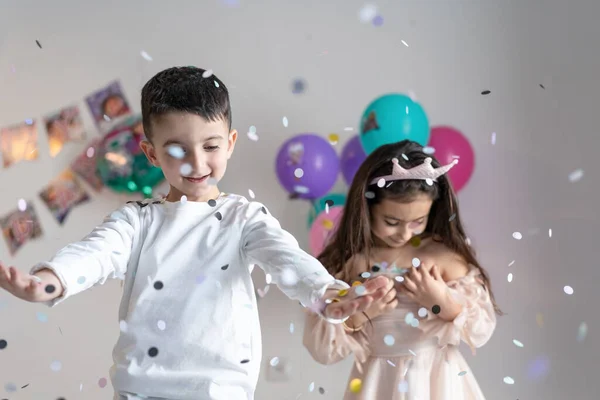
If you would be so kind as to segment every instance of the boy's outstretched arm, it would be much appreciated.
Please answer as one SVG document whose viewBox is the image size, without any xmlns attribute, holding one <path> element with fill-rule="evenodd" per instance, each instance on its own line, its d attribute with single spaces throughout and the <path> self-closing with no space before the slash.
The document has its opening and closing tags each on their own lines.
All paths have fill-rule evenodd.
<svg viewBox="0 0 600 400">
<path fill-rule="evenodd" d="M 304 306 L 313 310 L 334 323 L 341 323 L 349 316 L 365 309 L 375 300 L 385 295 L 385 288 L 388 278 L 380 277 L 370 280 L 357 291 L 357 287 L 351 288 L 347 283 L 337 280 L 331 276 L 320 262 L 302 250 L 294 237 L 282 228 L 276 218 L 270 215 L 264 206 L 260 203 L 252 202 L 246 205 L 244 212 L 247 219 L 242 235 L 243 239 L 243 251 L 250 263 L 258 264 L 266 272 L 270 274 L 277 285 L 286 295 L 292 299 L 299 300 Z"/>
<path fill-rule="evenodd" d="M 0 287 L 21 299 L 33 302 L 47 302 L 51 306 L 58 304 L 70 296 L 90 288 L 95 285 L 102 284 L 109 278 L 115 278 L 124 277 L 132 250 L 134 239 L 139 223 L 139 207 L 129 204 L 107 216 L 103 223 L 97 227 L 88 235 L 80 241 L 67 245 L 56 254 L 50 261 L 39 263 L 31 269 L 30 274 L 26 274 L 13 267 L 8 268 L 0 264 Z"/>
</svg>

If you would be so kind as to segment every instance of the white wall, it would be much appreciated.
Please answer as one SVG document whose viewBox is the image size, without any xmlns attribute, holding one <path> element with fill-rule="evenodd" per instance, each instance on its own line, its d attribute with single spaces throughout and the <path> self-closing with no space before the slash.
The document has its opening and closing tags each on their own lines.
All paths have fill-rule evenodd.
<svg viewBox="0 0 600 400">
<path fill-rule="evenodd" d="M 246 194 L 250 188 L 305 246 L 307 204 L 289 201 L 276 181 L 273 165 L 278 145 L 297 132 L 339 133 L 345 139 L 353 135 L 342 128 L 355 127 L 366 104 L 381 93 L 414 91 L 428 113 L 432 124 L 450 124 L 462 130 L 471 139 L 477 158 L 475 174 L 459 198 L 472 240 L 492 277 L 498 301 L 508 315 L 500 319 L 496 334 L 475 358 L 467 355 L 488 399 L 593 399 L 600 389 L 597 370 L 599 347 L 597 234 L 600 227 L 595 201 L 599 193 L 595 158 L 599 144 L 597 124 L 600 60 L 600 3 L 591 0 L 463 1 L 378 1 L 384 21 L 382 28 L 358 23 L 358 11 L 364 3 L 356 0 L 246 1 L 234 9 L 217 0 L 175 1 L 68 1 L 0 0 L 0 126 L 42 115 L 78 100 L 117 77 L 137 110 L 141 85 L 156 72 L 172 65 L 196 65 L 213 69 L 231 88 L 234 125 L 244 134 L 250 125 L 257 126 L 260 140 L 252 143 L 243 134 L 221 189 Z M 120 289 L 117 283 L 85 293 L 55 309 L 20 303 L 0 293 L 0 337 L 9 339 L 9 347 L 0 353 L 0 397 L 13 399 L 105 399 L 111 396 L 110 386 L 101 390 L 96 383 L 107 374 L 118 329 L 116 315 Z M 54 161 L 48 157 L 43 129 L 40 135 L 41 156 L 37 162 L 22 163 L 0 172 L 0 215 L 14 209 L 19 198 L 33 199 L 42 222 L 43 238 L 27 245 L 12 259 L 2 241 L 0 259 L 24 270 L 89 231 L 106 213 L 124 202 L 125 198 L 105 192 L 74 211 L 60 228 L 36 194 L 84 148 L 83 144 L 70 144 Z M 301 346 L 302 312 L 294 301 L 281 301 L 282 295 L 274 289 L 260 303 L 266 362 L 270 356 L 290 356 L 294 368 L 292 381 L 274 384 L 261 379 L 256 399 L 341 398 L 351 361 L 325 368 L 314 363 Z M 550 363 L 548 374 L 539 380 L 529 375 L 530 364 L 538 357 L 547 357 Z M 309 85 L 305 96 L 292 95 L 290 85 L 294 77 L 303 77 Z M 1 387 L 8 382 L 30 386 L 12 394 L 4 394 Z M 575 340 L 580 322 L 587 322 L 590 333 L 582 343 Z M 569 183 L 568 174 L 579 167 L 586 172 L 581 182 Z M 327 390 L 325 395 L 307 392 L 311 381 Z M 53 360 L 61 360 L 64 369 L 56 374 L 48 368 Z M 49 313 L 48 323 L 36 321 L 36 311 Z M 572 297 L 562 293 L 564 284 L 576 289 Z M 264 273 L 256 272 L 257 286 L 264 287 Z M 86 123 L 95 136 L 90 115 L 84 107 Z M 139 56 L 143 49 L 155 59 L 150 63 Z M 536 313 L 544 314 L 544 327 L 536 325 Z M 512 387 L 502 382 L 507 374 L 516 380 Z M 522 241 L 512 239 L 514 230 L 525 233 Z M 526 345 L 521 350 L 512 344 L 513 337 Z M 490 144 L 491 132 L 497 132 L 497 144 Z M 290 120 L 288 129 L 281 125 L 283 115 Z M 514 282 L 507 283 L 508 271 L 514 272 Z M 485 98 L 479 93 L 487 88 L 493 93 Z M 289 323 L 295 323 L 295 333 L 289 334 Z"/>
</svg>

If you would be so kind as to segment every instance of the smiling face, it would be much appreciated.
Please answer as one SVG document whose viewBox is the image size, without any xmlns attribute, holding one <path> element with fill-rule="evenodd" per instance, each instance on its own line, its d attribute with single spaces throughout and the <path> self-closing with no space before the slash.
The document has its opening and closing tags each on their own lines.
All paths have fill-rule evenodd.
<svg viewBox="0 0 600 400">
<path fill-rule="evenodd" d="M 408 202 L 401 202 L 390 199 L 384 199 L 380 202 L 372 206 L 371 221 L 372 233 L 379 245 L 395 248 L 401 247 L 407 243 L 414 236 L 423 232 L 427 225 L 428 217 L 432 204 L 431 198 L 425 194 L 419 194 Z"/>
<path fill-rule="evenodd" d="M 226 170 L 227 162 L 233 152 L 238 133 L 234 130 L 229 131 L 227 122 L 222 120 L 214 121 L 208 121 L 198 115 L 181 112 L 172 112 L 153 118 L 151 135 L 152 143 L 145 141 L 141 144 L 142 149 L 152 164 L 161 168 L 170 186 L 170 191 L 167 197 L 167 201 L 179 201 L 184 194 L 189 201 L 206 201 L 218 196 L 219 191 L 215 183 L 222 178 Z"/>
</svg>

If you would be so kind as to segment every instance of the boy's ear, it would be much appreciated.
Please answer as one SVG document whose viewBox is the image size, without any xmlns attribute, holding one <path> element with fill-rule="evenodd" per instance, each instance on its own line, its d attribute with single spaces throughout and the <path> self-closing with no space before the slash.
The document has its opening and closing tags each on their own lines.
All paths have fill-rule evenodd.
<svg viewBox="0 0 600 400">
<path fill-rule="evenodd" d="M 160 167 L 160 164 L 156 156 L 156 151 L 152 143 L 146 140 L 144 140 L 140 143 L 140 147 L 144 153 L 151 164 L 157 167 Z"/>
<path fill-rule="evenodd" d="M 235 147 L 236 142 L 237 140 L 238 134 L 237 130 L 234 129 L 230 131 L 228 138 L 227 158 L 230 159 L 231 156 Z"/>
</svg>

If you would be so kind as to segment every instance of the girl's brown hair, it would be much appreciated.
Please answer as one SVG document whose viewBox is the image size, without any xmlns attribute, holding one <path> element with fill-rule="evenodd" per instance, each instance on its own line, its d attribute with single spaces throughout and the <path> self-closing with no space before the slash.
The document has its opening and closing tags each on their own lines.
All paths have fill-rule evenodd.
<svg viewBox="0 0 600 400">
<path fill-rule="evenodd" d="M 503 315 L 495 301 L 488 274 L 480 265 L 471 246 L 467 242 L 467 238 L 460 217 L 456 195 L 447 176 L 442 174 L 431 186 L 423 180 L 400 180 L 389 182 L 381 188 L 376 184 L 370 184 L 375 178 L 392 174 L 392 159 L 396 158 L 404 169 L 408 169 L 422 164 L 427 157 L 432 158 L 432 166 L 437 169 L 441 165 L 433 156 L 425 153 L 422 146 L 415 142 L 406 140 L 399 142 L 381 146 L 371 153 L 359 168 L 352 182 L 338 228 L 318 258 L 332 275 L 337 275 L 349 283 L 353 277 L 345 267 L 349 259 L 354 255 L 363 254 L 369 261 L 371 250 L 374 246 L 371 231 L 371 207 L 385 199 L 391 199 L 403 202 L 411 202 L 418 194 L 426 194 L 433 200 L 427 225 L 424 233 L 430 235 L 432 239 L 441 242 L 449 249 L 463 258 L 466 262 L 479 270 L 484 284 L 490 295 L 497 314 Z"/>
</svg>

